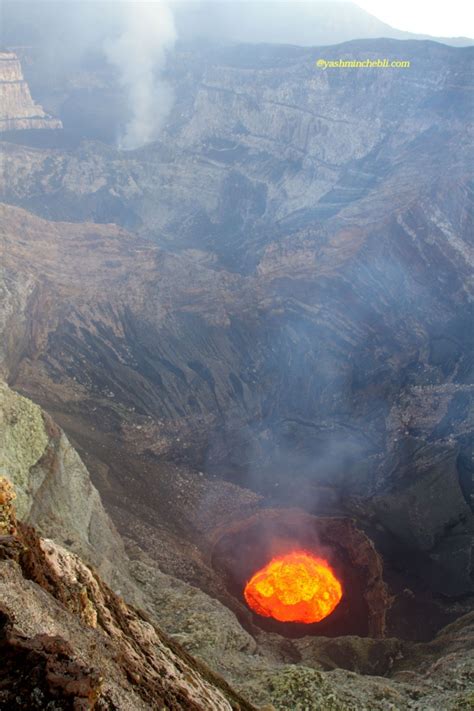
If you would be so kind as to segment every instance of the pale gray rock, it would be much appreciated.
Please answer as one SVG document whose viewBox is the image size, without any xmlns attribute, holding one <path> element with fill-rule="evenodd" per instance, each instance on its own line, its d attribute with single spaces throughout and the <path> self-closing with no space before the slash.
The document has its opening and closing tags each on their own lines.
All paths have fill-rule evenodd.
<svg viewBox="0 0 474 711">
<path fill-rule="evenodd" d="M 23 76 L 19 59 L 14 52 L 0 51 L 0 132 L 32 129 L 59 129 L 63 127 L 61 121 L 50 116 L 37 104 L 32 99 L 28 85 Z"/>
<path fill-rule="evenodd" d="M 106 579 L 111 580 L 124 566 L 125 554 L 121 540 L 103 507 L 98 491 L 91 483 L 88 471 L 65 435 L 38 406 L 13 391 L 4 383 L 0 382 L 0 475 L 9 479 L 16 489 L 18 518 L 37 527 L 42 534 L 68 546 L 97 566 Z"/>
</svg>

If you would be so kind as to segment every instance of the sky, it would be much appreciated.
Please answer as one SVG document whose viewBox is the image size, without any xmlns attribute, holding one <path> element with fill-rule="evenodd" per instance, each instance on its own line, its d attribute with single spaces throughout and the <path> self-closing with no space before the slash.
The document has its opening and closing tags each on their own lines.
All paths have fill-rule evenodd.
<svg viewBox="0 0 474 711">
<path fill-rule="evenodd" d="M 451 0 L 442 2 L 435 0 L 354 0 L 355 4 L 396 29 L 417 33 L 443 37 L 465 36 L 474 38 L 474 0 Z M 296 3 L 304 2 L 317 2 L 317 0 L 292 0 Z M 157 2 L 167 2 L 172 6 L 174 0 L 153 0 Z M 254 0 L 242 0 L 242 2 L 254 2 Z M 216 0 L 222 4 L 227 0 Z M 267 0 L 271 2 L 276 0 Z"/>
<path fill-rule="evenodd" d="M 474 37 L 474 2 L 470 0 L 449 0 L 449 2 L 436 2 L 436 0 L 355 0 L 357 5 L 386 23 L 397 29 L 436 36 L 447 37 L 461 36 Z"/>
</svg>

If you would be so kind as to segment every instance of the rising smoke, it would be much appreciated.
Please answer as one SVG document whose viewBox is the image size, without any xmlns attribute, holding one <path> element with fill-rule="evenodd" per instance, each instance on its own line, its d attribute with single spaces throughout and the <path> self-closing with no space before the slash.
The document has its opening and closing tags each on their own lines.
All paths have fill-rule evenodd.
<svg viewBox="0 0 474 711">
<path fill-rule="evenodd" d="M 127 2 L 121 8 L 122 30 L 116 38 L 105 40 L 104 49 L 108 61 L 119 70 L 120 81 L 127 93 L 131 117 L 119 139 L 119 147 L 126 149 L 133 149 L 153 140 L 156 136 L 171 107 L 173 99 L 172 88 L 159 76 L 166 60 L 166 54 L 173 46 L 176 40 L 176 33 L 173 15 L 169 5 L 161 0 L 152 2 Z"/>
<path fill-rule="evenodd" d="M 37 72 L 44 86 L 52 76 L 51 83 L 57 86 L 61 78 L 67 78 L 84 69 L 82 63 L 92 56 L 105 56 L 108 63 L 117 69 L 119 80 L 126 94 L 129 118 L 119 137 L 119 146 L 125 149 L 137 148 L 156 138 L 173 103 L 173 91 L 163 77 L 167 55 L 171 53 L 178 37 L 181 43 L 203 44 L 250 43 L 280 43 L 307 46 L 326 45 L 363 38 L 383 37 L 412 38 L 416 36 L 392 28 L 362 10 L 356 3 L 342 0 L 17 0 L 2 0 L 1 21 L 1 36 L 3 45 L 10 48 L 23 47 L 34 48 Z"/>
</svg>

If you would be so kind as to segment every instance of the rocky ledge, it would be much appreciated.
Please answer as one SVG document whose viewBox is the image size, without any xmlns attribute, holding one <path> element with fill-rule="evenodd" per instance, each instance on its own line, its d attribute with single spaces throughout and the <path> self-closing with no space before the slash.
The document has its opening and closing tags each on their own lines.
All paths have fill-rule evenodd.
<svg viewBox="0 0 474 711">
<path fill-rule="evenodd" d="M 0 52 L 0 132 L 34 129 L 62 129 L 62 122 L 47 114 L 42 107 L 34 102 L 31 96 L 29 87 L 23 76 L 20 62 L 16 54 L 12 52 Z"/>
<path fill-rule="evenodd" d="M 0 708 L 113 709 L 187 709 L 196 711 L 251 710 L 252 706 L 236 696 L 226 684 L 159 631 L 144 615 L 128 605 L 101 581 L 97 574 L 77 557 L 51 541 L 41 539 L 33 528 L 16 521 L 12 503 L 14 492 L 7 479 L 0 479 L 0 648 L 2 655 L 2 668 L 0 672 Z"/>
</svg>

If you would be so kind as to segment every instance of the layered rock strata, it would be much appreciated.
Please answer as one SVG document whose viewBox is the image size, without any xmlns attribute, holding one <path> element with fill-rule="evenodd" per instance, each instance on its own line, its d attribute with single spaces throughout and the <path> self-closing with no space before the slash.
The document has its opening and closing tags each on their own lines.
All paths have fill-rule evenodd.
<svg viewBox="0 0 474 711">
<path fill-rule="evenodd" d="M 2 51 L 0 55 L 0 132 L 4 132 L 34 129 L 59 129 L 63 127 L 61 121 L 47 114 L 41 106 L 33 101 L 28 85 L 24 78 L 19 59 L 15 53 Z"/>
</svg>

